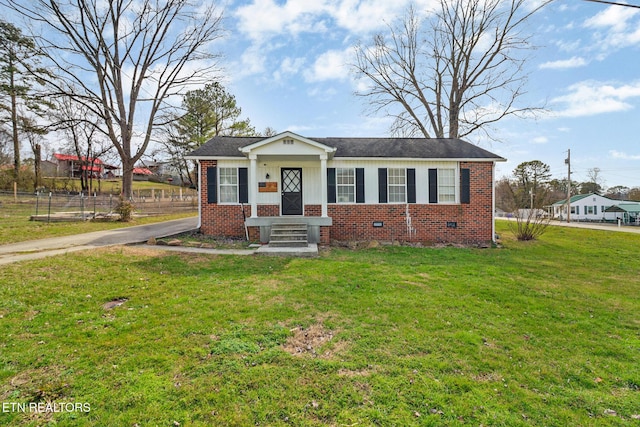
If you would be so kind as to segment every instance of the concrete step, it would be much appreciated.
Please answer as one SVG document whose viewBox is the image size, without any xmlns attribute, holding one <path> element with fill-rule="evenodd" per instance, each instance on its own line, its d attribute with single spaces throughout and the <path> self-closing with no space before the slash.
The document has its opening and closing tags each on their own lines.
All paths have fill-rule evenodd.
<svg viewBox="0 0 640 427">
<path fill-rule="evenodd" d="M 273 230 L 272 228 L 271 233 L 273 235 L 296 234 L 299 235 L 306 235 L 308 230 L 304 229 L 304 230 L 281 229 L 279 229 Z"/>
<path fill-rule="evenodd" d="M 284 248 L 289 247 L 305 247 L 309 246 L 307 240 L 272 240 L 269 242 L 269 246 L 272 247 Z"/>
<path fill-rule="evenodd" d="M 306 232 L 308 228 L 306 224 L 301 224 L 291 225 L 277 224 L 273 224 L 271 227 L 272 232 L 277 231 L 304 231 Z"/>
<path fill-rule="evenodd" d="M 271 227 L 269 246 L 282 248 L 285 247 L 306 247 L 308 244 L 308 228 L 306 224 L 294 223 L 280 223 L 278 224 L 273 224 Z"/>
<path fill-rule="evenodd" d="M 279 240 L 302 240 L 306 241 L 307 239 L 307 234 L 293 234 L 289 233 L 283 234 L 285 233 L 281 234 L 271 234 L 270 239 L 272 240 L 270 241 Z"/>
</svg>

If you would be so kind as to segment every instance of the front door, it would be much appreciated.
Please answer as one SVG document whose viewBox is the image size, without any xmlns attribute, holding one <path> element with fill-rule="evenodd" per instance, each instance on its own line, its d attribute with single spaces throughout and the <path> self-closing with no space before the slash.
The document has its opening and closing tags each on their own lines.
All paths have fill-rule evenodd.
<svg viewBox="0 0 640 427">
<path fill-rule="evenodd" d="M 282 215 L 303 215 L 302 194 L 302 168 L 281 168 L 281 185 L 282 189 L 281 198 L 281 203 Z"/>
</svg>

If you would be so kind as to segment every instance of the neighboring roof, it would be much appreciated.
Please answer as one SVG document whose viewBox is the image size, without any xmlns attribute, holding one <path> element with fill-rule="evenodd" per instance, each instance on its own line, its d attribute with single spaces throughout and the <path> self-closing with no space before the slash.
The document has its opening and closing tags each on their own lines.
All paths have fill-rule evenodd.
<svg viewBox="0 0 640 427">
<path fill-rule="evenodd" d="M 135 167 L 133 169 L 133 174 L 140 175 L 153 175 L 153 172 L 147 168 Z"/>
<path fill-rule="evenodd" d="M 57 159 L 61 161 L 80 161 L 80 160 L 80 158 L 76 155 L 72 155 L 55 153 L 54 156 Z M 102 164 L 102 161 L 98 158 L 90 158 L 92 157 L 87 158 L 86 156 L 82 156 L 81 161 L 86 162 L 88 162 L 96 164 Z"/>
<path fill-rule="evenodd" d="M 606 209 L 605 208 L 605 212 L 618 212 L 639 213 L 640 211 L 640 203 L 622 203 L 610 207 Z"/>
<path fill-rule="evenodd" d="M 570 199 L 570 203 L 573 203 L 592 195 L 591 193 L 589 194 L 583 194 L 572 196 Z M 553 203 L 553 206 L 564 205 L 566 204 L 566 198 L 557 202 Z"/>
<path fill-rule="evenodd" d="M 610 199 L 604 196 L 599 195 L 594 193 L 590 193 L 586 194 L 581 194 L 573 196 L 570 199 L 570 203 L 572 204 L 578 201 L 588 197 L 595 196 L 600 197 L 614 202 L 617 200 Z M 558 206 L 565 205 L 567 199 L 564 199 L 554 203 L 553 204 L 552 206 Z"/>
<path fill-rule="evenodd" d="M 506 159 L 465 141 L 460 139 L 392 138 L 356 138 L 336 137 L 318 138 L 306 137 L 304 138 L 336 149 L 334 157 L 369 158 L 410 158 L 433 159 L 476 159 L 500 161 L 505 161 Z M 259 137 L 218 137 L 213 138 L 203 145 L 189 154 L 189 158 L 244 157 L 239 149 L 254 144 L 269 138 Z"/>
</svg>

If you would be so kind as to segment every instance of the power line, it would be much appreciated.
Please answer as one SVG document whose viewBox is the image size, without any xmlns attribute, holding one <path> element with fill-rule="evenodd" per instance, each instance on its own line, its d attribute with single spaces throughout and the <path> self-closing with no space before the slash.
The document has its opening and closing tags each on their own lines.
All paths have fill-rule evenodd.
<svg viewBox="0 0 640 427">
<path fill-rule="evenodd" d="M 640 9 L 640 5 L 622 3 L 614 1 L 604 0 L 583 0 L 586 1 L 611 5 L 627 7 L 635 8 Z"/>
</svg>

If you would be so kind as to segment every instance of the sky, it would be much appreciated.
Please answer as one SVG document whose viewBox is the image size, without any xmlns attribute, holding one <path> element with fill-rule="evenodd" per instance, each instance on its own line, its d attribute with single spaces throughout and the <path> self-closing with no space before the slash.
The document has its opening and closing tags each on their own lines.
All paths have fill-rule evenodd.
<svg viewBox="0 0 640 427">
<path fill-rule="evenodd" d="M 547 113 L 535 120 L 511 118 L 498 122 L 494 127 L 495 141 L 472 135 L 467 140 L 507 159 L 497 166 L 497 178 L 510 176 L 517 165 L 525 161 L 539 160 L 549 165 L 553 178 L 564 179 L 567 175 L 566 157 L 570 149 L 572 181 L 589 181 L 589 171 L 597 167 L 603 187 L 617 186 L 640 187 L 640 9 L 608 5 L 580 0 L 555 0 L 535 15 L 526 25 L 536 49 L 531 51 L 527 69 L 529 77 L 522 103 L 546 107 Z M 259 132 L 270 126 L 279 132 L 291 131 L 307 137 L 381 137 L 389 135 L 390 121 L 387 117 L 368 115 L 366 100 L 353 94 L 362 82 L 350 71 L 355 43 L 369 44 L 376 33 L 384 32 L 406 12 L 410 0 L 229 0 L 224 11 L 227 36 L 219 46 L 223 55 L 224 85 L 235 96 L 244 118 L 248 117 Z M 427 10 L 434 0 L 416 0 L 418 10 Z M 529 0 L 532 8 L 541 0 Z M 629 0 L 633 4 L 640 4 L 639 0 Z"/>
</svg>

